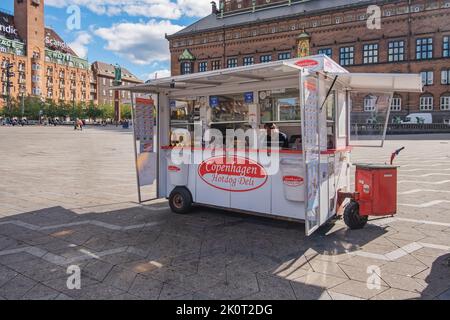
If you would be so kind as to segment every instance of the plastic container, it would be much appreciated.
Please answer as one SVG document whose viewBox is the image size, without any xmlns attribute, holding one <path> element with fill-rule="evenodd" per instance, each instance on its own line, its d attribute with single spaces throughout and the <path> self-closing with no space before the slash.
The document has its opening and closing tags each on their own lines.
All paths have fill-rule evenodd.
<svg viewBox="0 0 450 320">
<path fill-rule="evenodd" d="M 283 184 L 285 198 L 289 201 L 301 202 L 305 202 L 305 173 L 303 167 L 303 163 L 301 160 L 289 159 L 285 159 L 280 162 L 282 182 Z"/>
<path fill-rule="evenodd" d="M 167 171 L 168 173 L 169 183 L 175 186 L 187 186 L 188 184 L 189 172 L 189 165 L 185 164 L 176 164 L 172 161 L 171 154 L 171 150 L 168 150 L 166 155 L 167 161 Z"/>
</svg>

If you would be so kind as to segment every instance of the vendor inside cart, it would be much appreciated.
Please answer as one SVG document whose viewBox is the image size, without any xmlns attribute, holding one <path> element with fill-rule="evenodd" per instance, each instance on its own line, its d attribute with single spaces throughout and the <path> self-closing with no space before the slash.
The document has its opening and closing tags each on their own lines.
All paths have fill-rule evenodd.
<svg viewBox="0 0 450 320">
<path fill-rule="evenodd" d="M 267 140 L 267 147 L 271 147 L 274 134 L 279 136 L 278 142 L 280 149 L 302 151 L 303 145 L 301 122 L 301 110 L 299 94 L 299 89 L 294 87 L 259 91 L 252 93 L 254 100 L 249 101 L 246 93 L 223 94 L 211 97 L 198 97 L 187 99 L 171 100 L 171 146 L 193 145 L 193 141 L 189 141 L 175 133 L 177 129 L 184 129 L 190 132 L 193 139 L 194 124 L 201 119 L 208 124 L 209 128 L 217 129 L 222 132 L 225 146 L 226 133 L 227 129 L 241 129 L 245 131 L 251 128 L 258 128 L 266 132 Z M 335 149 L 335 96 L 332 92 L 324 105 L 327 112 L 327 149 Z M 235 144 L 248 146 L 248 141 L 239 142 L 235 141 Z M 254 117 L 255 113 L 259 116 Z"/>
<path fill-rule="evenodd" d="M 279 135 L 280 148 L 285 149 L 289 149 L 302 150 L 301 123 L 301 112 L 299 94 L 299 88 L 281 88 L 283 89 L 269 90 L 259 92 L 259 99 L 260 115 L 262 126 L 267 132 L 267 140 L 269 147 L 271 144 L 271 135 L 275 130 Z"/>
<path fill-rule="evenodd" d="M 277 134 L 279 135 L 278 144 L 279 142 L 279 147 L 283 149 L 288 149 L 289 147 L 288 136 L 277 128 L 276 124 L 272 123 L 267 123 L 264 125 L 264 129 L 265 129 L 267 133 L 267 137 L 266 138 L 268 147 L 272 146 L 272 135 Z"/>
</svg>

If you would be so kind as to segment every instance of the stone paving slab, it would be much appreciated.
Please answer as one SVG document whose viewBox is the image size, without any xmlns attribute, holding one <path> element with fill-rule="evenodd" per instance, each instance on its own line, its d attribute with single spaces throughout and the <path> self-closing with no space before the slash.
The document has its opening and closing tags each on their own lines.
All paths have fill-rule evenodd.
<svg viewBox="0 0 450 320">
<path fill-rule="evenodd" d="M 393 218 L 371 220 L 364 230 L 349 231 L 341 220 L 325 226 L 309 238 L 305 237 L 303 225 L 204 208 L 199 208 L 189 215 L 178 216 L 171 213 L 165 200 L 138 206 L 136 202 L 135 172 L 130 133 L 117 130 L 88 129 L 81 134 L 65 128 L 0 128 L 0 148 L 10 152 L 0 154 L 0 164 L 8 163 L 8 168 L 0 167 L 2 187 L 0 195 L 0 299 L 58 300 L 87 299 L 135 300 L 142 299 L 261 299 L 296 299 L 305 300 L 328 299 L 450 299 L 450 203 L 446 202 L 450 188 L 444 176 L 434 175 L 450 164 L 450 150 L 442 149 L 441 140 L 448 140 L 450 135 L 437 140 L 413 140 L 410 136 L 403 140 L 387 141 L 384 149 L 354 149 L 354 162 L 374 161 L 385 162 L 392 151 L 402 146 L 407 147 L 398 159 L 399 168 L 399 214 Z M 67 268 L 73 264 L 81 268 L 81 290 L 70 290 L 67 286 Z M 371 289 L 372 279 L 377 279 L 381 286 Z"/>
</svg>

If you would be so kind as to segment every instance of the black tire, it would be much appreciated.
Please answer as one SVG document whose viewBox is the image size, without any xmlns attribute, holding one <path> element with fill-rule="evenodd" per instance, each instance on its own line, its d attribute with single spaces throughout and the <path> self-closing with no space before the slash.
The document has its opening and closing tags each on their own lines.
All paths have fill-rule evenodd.
<svg viewBox="0 0 450 320">
<path fill-rule="evenodd" d="M 192 196 L 191 194 L 186 188 L 182 187 L 176 187 L 171 193 L 169 199 L 169 204 L 171 209 L 174 213 L 181 214 L 185 214 L 189 213 L 192 207 Z"/>
<path fill-rule="evenodd" d="M 368 216 L 361 216 L 359 213 L 359 205 L 356 201 L 351 201 L 346 207 L 344 213 L 344 221 L 345 223 L 350 229 L 355 230 L 362 229 L 367 224 L 368 220 Z"/>
</svg>

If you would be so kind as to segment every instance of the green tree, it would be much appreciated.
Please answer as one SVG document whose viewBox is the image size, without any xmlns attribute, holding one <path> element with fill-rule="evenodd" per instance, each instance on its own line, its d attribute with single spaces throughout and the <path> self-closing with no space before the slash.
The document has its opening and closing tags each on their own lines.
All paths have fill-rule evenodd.
<svg viewBox="0 0 450 320">
<path fill-rule="evenodd" d="M 32 120 L 38 120 L 40 116 L 40 111 L 44 109 L 44 105 L 42 101 L 38 98 L 36 97 L 29 96 L 25 98 L 24 103 L 24 115 L 27 119 Z"/>
<path fill-rule="evenodd" d="M 3 107 L 0 111 L 0 113 L 2 116 L 12 118 L 17 117 L 21 117 L 22 115 L 20 105 L 17 100 L 18 99 L 12 98 L 11 97 L 10 109 L 6 104 L 6 100 L 4 100 L 5 102 Z"/>
<path fill-rule="evenodd" d="M 54 118 L 59 116 L 58 111 L 58 106 L 54 100 L 48 99 L 45 104 L 44 111 L 44 115 L 48 117 L 49 118 Z"/>
<path fill-rule="evenodd" d="M 114 111 L 114 107 L 110 104 L 104 104 L 99 106 L 100 110 L 101 109 L 102 114 L 102 118 L 106 120 L 107 119 L 113 119 L 114 117 L 115 112 Z"/>
<path fill-rule="evenodd" d="M 131 106 L 129 105 L 122 105 L 121 108 L 121 118 L 125 120 L 126 119 L 130 120 L 132 116 L 131 113 Z"/>
</svg>

